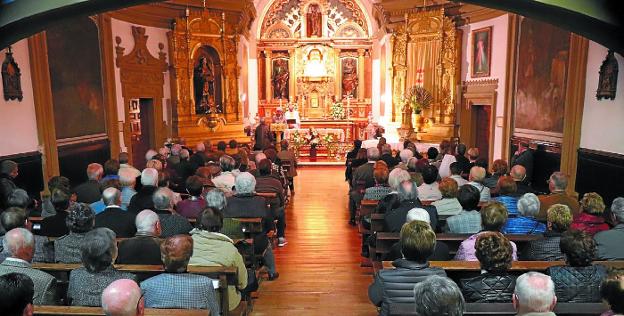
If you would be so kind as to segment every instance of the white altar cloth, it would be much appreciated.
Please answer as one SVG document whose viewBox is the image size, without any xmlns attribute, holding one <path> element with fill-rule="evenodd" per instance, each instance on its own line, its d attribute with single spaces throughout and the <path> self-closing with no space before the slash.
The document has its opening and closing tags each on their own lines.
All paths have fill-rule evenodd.
<svg viewBox="0 0 624 316">
<path fill-rule="evenodd" d="M 315 130 L 319 133 L 320 137 L 328 134 L 333 134 L 337 136 L 340 142 L 344 142 L 345 140 L 345 134 L 343 129 L 327 128 L 316 128 Z M 284 132 L 284 139 L 290 140 L 290 135 L 296 131 L 300 134 L 305 136 L 309 134 L 311 130 L 307 129 L 296 129 L 292 128 L 294 129 L 286 129 Z"/>
<path fill-rule="evenodd" d="M 430 147 L 434 147 L 439 150 L 439 145 L 432 143 L 416 142 L 414 143 L 419 153 L 420 152 L 426 152 Z M 364 140 L 362 143 L 362 148 L 366 149 L 372 147 L 377 147 L 379 140 L 377 139 L 371 139 L 369 140 Z M 403 149 L 403 143 L 394 141 L 386 141 L 391 147 L 394 150 L 398 151 Z"/>
</svg>

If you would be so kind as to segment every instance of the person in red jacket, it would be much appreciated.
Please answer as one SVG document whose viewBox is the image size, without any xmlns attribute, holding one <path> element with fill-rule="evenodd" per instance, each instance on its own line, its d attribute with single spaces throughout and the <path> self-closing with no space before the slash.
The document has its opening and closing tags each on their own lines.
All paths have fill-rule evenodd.
<svg viewBox="0 0 624 316">
<path fill-rule="evenodd" d="M 575 217 L 569 229 L 584 231 L 592 236 L 599 232 L 610 229 L 608 225 L 605 221 L 603 214 L 605 207 L 604 201 L 600 195 L 594 192 L 590 192 L 583 195 L 583 197 L 580 202 L 581 209 L 581 213 Z"/>
</svg>

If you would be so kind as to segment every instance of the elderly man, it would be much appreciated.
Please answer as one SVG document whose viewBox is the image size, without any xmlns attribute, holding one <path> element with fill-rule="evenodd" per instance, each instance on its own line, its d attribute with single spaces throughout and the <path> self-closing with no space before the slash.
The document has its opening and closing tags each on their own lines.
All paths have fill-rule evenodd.
<svg viewBox="0 0 624 316">
<path fill-rule="evenodd" d="M 128 212 L 121 209 L 119 205 L 121 204 L 121 192 L 115 188 L 106 188 L 102 194 L 103 203 L 106 205 L 105 210 L 95 216 L 95 227 L 107 227 L 114 231 L 119 238 L 127 238 L 133 236 L 136 231 L 134 224 L 134 214 Z"/>
<path fill-rule="evenodd" d="M 17 228 L 23 228 L 31 231 L 32 224 L 28 220 L 25 210 L 20 208 L 11 207 L 0 214 L 0 222 L 7 232 L 8 231 Z M 54 254 L 51 245 L 48 241 L 47 237 L 36 235 L 34 237 L 34 251 L 33 262 L 53 262 Z M 2 240 L 0 237 L 0 248 L 2 248 L 0 254 L 0 260 L 2 260 L 10 255 L 10 250 L 6 247 L 2 246 Z"/>
<path fill-rule="evenodd" d="M 465 144 L 461 143 L 459 145 L 458 143 L 456 150 L 457 154 L 455 155 L 456 161 L 458 164 L 461 171 L 460 174 L 468 174 L 470 170 L 471 167 L 470 160 L 466 157 L 467 147 Z M 460 184 L 460 186 L 462 185 L 464 184 Z"/>
<path fill-rule="evenodd" d="M 107 228 L 97 228 L 86 234 L 84 241 L 81 245 L 81 257 L 83 266 L 70 272 L 67 297 L 71 305 L 76 306 L 100 306 L 102 292 L 109 284 L 119 279 L 136 279 L 133 274 L 119 271 L 113 267 L 113 263 L 117 255 L 117 246 L 115 233 L 111 230 Z"/>
<path fill-rule="evenodd" d="M 426 210 L 429 214 L 430 221 L 429 222 L 434 232 L 437 225 L 437 209 L 433 206 L 426 206 L 422 205 L 419 199 L 419 193 L 415 182 L 410 180 L 402 182 L 399 186 L 398 191 L 400 204 L 397 208 L 386 211 L 384 219 L 384 231 L 391 232 L 399 232 L 406 221 L 406 217 L 409 211 L 415 208 L 421 208 Z"/>
<path fill-rule="evenodd" d="M 611 214 L 613 222 L 616 223 L 615 227 L 609 230 L 597 233 L 594 237 L 597 249 L 597 258 L 600 260 L 624 260 L 624 247 L 621 246 L 624 242 L 624 197 L 619 197 L 614 199 L 611 206 Z"/>
<path fill-rule="evenodd" d="M 404 170 L 408 170 L 408 168 L 407 164 L 410 158 L 412 158 L 414 154 L 413 154 L 412 150 L 408 149 L 404 149 L 399 152 L 399 157 L 401 162 L 396 166 Z"/>
<path fill-rule="evenodd" d="M 416 284 L 414 288 L 415 310 L 418 316 L 436 316 L 440 315 L 455 316 L 462 316 L 465 310 L 465 302 L 462 294 L 457 284 L 447 277 L 433 275 L 428 277 L 423 281 Z"/>
<path fill-rule="evenodd" d="M 533 151 L 529 148 L 529 144 L 525 142 L 520 142 L 517 150 L 514 154 L 511 160 L 511 166 L 519 165 L 523 166 L 526 171 L 526 182 L 529 183 L 531 182 L 533 173 L 534 160 Z"/>
<path fill-rule="evenodd" d="M 215 286 L 218 286 L 218 280 L 214 280 L 207 277 L 188 273 L 187 269 L 189 261 L 193 253 L 193 240 L 191 236 L 181 235 L 178 235 L 167 238 L 160 247 L 163 265 L 165 272 L 141 282 L 141 287 L 145 296 L 145 307 L 152 308 L 203 309 L 208 309 L 211 315 L 220 315 Z"/>
<path fill-rule="evenodd" d="M 161 225 L 161 237 L 164 238 L 179 234 L 187 234 L 191 231 L 193 227 L 186 218 L 178 214 L 174 210 L 175 203 L 174 198 L 174 192 L 167 188 L 159 188 L 153 195 L 154 212 L 158 215 Z"/>
<path fill-rule="evenodd" d="M 284 188 L 279 180 L 272 176 L 271 177 L 272 165 L 271 161 L 267 159 L 263 159 L 258 165 L 259 174 L 256 178 L 256 192 L 267 193 L 275 193 L 277 197 L 266 200 L 270 206 L 272 215 L 277 219 L 277 225 L 278 245 L 285 246 L 287 242 L 285 238 L 285 214 L 284 210 L 285 196 Z"/>
<path fill-rule="evenodd" d="M 550 176 L 548 183 L 550 194 L 538 196 L 540 201 L 540 209 L 539 213 L 536 217 L 541 220 L 544 220 L 547 216 L 547 211 L 553 204 L 560 204 L 567 205 L 570 209 L 574 217 L 580 213 L 580 205 L 578 201 L 575 197 L 570 196 L 565 192 L 568 184 L 568 177 L 565 173 L 557 171 Z"/>
<path fill-rule="evenodd" d="M 141 172 L 133 166 L 129 164 L 129 154 L 126 152 L 121 152 L 120 154 L 119 152 L 118 160 L 120 164 L 119 167 L 119 173 L 123 170 L 129 170 L 132 175 L 134 175 L 134 178 L 137 178 L 141 176 Z"/>
<path fill-rule="evenodd" d="M 136 174 L 132 169 L 128 168 L 123 168 L 118 171 L 120 186 L 121 184 L 121 202 L 120 206 L 123 210 L 127 210 L 129 205 L 132 198 L 137 192 L 135 189 L 137 176 L 136 178 Z"/>
<path fill-rule="evenodd" d="M 30 277 L 21 273 L 9 273 L 4 275 L 0 276 L 0 293 L 4 294 L 0 298 L 0 309 L 7 315 L 12 315 L 31 316 L 34 312 L 33 302 L 34 292 L 34 283 Z"/>
<path fill-rule="evenodd" d="M 57 305 L 57 292 L 56 279 L 51 275 L 40 270 L 31 267 L 31 263 L 34 253 L 34 239 L 31 232 L 23 228 L 15 228 L 8 231 L 5 236 L 4 243 L 9 250 L 10 256 L 3 261 L 0 265 L 0 275 L 16 272 L 24 274 L 31 278 L 34 284 L 35 294 L 32 302 L 36 305 Z M 3 291 L 1 295 L 6 295 Z"/>
<path fill-rule="evenodd" d="M 8 206 L 8 200 L 13 190 L 14 190 L 18 187 L 13 183 L 13 179 L 17 177 L 18 173 L 18 164 L 13 161 L 9 160 L 5 160 L 0 163 L 0 209 L 6 209 Z"/>
<path fill-rule="evenodd" d="M 275 261 L 266 233 L 272 228 L 274 217 L 267 205 L 266 200 L 262 197 L 255 195 L 256 180 L 249 172 L 242 172 L 236 179 L 236 194 L 227 199 L 227 205 L 223 211 L 224 218 L 263 218 L 263 233 L 254 237 L 254 243 L 256 252 L 262 253 L 266 249 L 264 257 L 265 264 L 269 272 L 269 280 L 275 279 L 280 275 L 276 272 Z"/>
<path fill-rule="evenodd" d="M 151 168 L 146 168 L 142 171 L 141 178 L 141 182 L 142 186 L 140 190 L 132 197 L 128 206 L 128 212 L 136 214 L 141 211 L 145 209 L 153 209 L 154 207 L 152 196 L 157 189 L 158 181 L 158 170 Z"/>
<path fill-rule="evenodd" d="M 367 148 L 367 156 L 368 162 L 365 164 L 353 170 L 351 182 L 350 200 L 349 204 L 350 218 L 349 224 L 355 225 L 355 216 L 356 210 L 363 197 L 365 189 L 375 185 L 374 176 L 374 163 L 379 159 L 380 155 L 379 150 L 375 147 Z"/>
<path fill-rule="evenodd" d="M 271 121 L 271 118 L 266 118 L 260 120 L 258 125 L 255 130 L 254 136 L 255 140 L 254 150 L 263 150 L 271 145 L 272 139 L 273 141 L 273 136 L 269 129 L 269 125 Z"/>
<path fill-rule="evenodd" d="M 515 197 L 519 197 L 527 193 L 535 193 L 535 191 L 527 184 L 528 182 L 526 178 L 526 170 L 524 166 L 520 165 L 514 165 L 510 171 L 510 175 L 516 183 L 516 188 Z"/>
<path fill-rule="evenodd" d="M 107 286 L 102 293 L 101 302 L 102 308 L 106 316 L 144 316 L 145 300 L 143 297 L 141 290 L 135 281 L 128 279 L 119 279 Z"/>
<path fill-rule="evenodd" d="M 221 170 L 221 174 L 218 176 L 213 178 L 212 181 L 215 186 L 222 191 L 227 194 L 231 194 L 235 183 L 235 178 L 236 178 L 232 172 L 236 166 L 235 161 L 232 157 L 224 154 L 219 159 L 219 163 Z"/>
<path fill-rule="evenodd" d="M 68 214 L 66 219 L 66 223 L 69 233 L 66 235 L 59 238 L 54 241 L 55 257 L 55 262 L 66 263 L 77 263 L 81 262 L 81 257 L 80 246 L 83 242 L 87 233 L 93 229 L 95 224 L 95 214 L 88 204 L 82 203 L 74 203 L 68 210 Z"/>
<path fill-rule="evenodd" d="M 555 313 L 552 312 L 557 302 L 557 298 L 555 294 L 555 285 L 549 276 L 538 272 L 527 272 L 517 278 L 513 296 L 512 297 L 512 302 L 518 316 L 555 316 Z"/>
<path fill-rule="evenodd" d="M 433 253 L 431 255 L 428 259 L 434 261 L 446 261 L 450 259 L 449 252 L 449 247 L 443 242 L 435 240 L 436 242 Z M 416 220 L 422 221 L 430 224 L 430 218 L 429 214 L 425 209 L 419 208 L 414 208 L 407 213 L 406 220 L 406 224 Z M 397 242 L 391 247 L 389 252 L 384 256 L 383 261 L 393 261 L 402 258 L 401 247 L 401 241 Z"/>
<path fill-rule="evenodd" d="M 104 171 L 103 166 L 98 163 L 92 163 L 87 166 L 86 174 L 87 173 L 88 180 L 74 188 L 74 191 L 77 195 L 77 201 L 90 204 L 98 201 L 101 197 L 100 184 Z"/>
<path fill-rule="evenodd" d="M 485 202 L 490 201 L 491 197 L 490 193 L 490 189 L 483 184 L 483 179 L 484 181 L 486 174 L 486 170 L 482 167 L 476 166 L 471 168 L 469 176 L 469 180 L 468 184 L 474 186 L 480 193 L 480 202 Z"/>
<path fill-rule="evenodd" d="M 133 238 L 127 239 L 119 243 L 119 254 L 117 259 L 117 263 L 122 264 L 161 264 L 160 247 L 161 242 L 159 238 L 161 231 L 161 227 L 159 218 L 157 214 L 150 210 L 143 210 L 136 216 L 135 221 L 137 233 Z"/>
<path fill-rule="evenodd" d="M 66 224 L 66 220 L 70 203 L 70 192 L 64 188 L 58 188 L 53 190 L 50 197 L 50 201 L 55 211 L 54 215 L 47 217 L 42 220 L 40 225 L 41 227 L 38 233 L 40 235 L 50 237 L 59 237 L 69 233 Z"/>
<path fill-rule="evenodd" d="M 517 203 L 517 209 L 519 214 L 510 216 L 505 225 L 501 231 L 505 234 L 543 234 L 546 230 L 546 225 L 537 221 L 535 217 L 538 213 L 540 208 L 540 203 L 538 197 L 532 193 L 527 193 L 520 198 Z"/>
</svg>

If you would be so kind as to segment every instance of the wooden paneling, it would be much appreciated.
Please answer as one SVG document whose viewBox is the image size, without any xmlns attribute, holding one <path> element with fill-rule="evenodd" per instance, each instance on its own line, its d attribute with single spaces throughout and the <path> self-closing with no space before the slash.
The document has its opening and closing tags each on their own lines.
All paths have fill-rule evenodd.
<svg viewBox="0 0 624 316">
<path fill-rule="evenodd" d="M 87 180 L 86 169 L 89 163 L 98 163 L 103 164 L 110 156 L 110 145 L 107 139 L 100 139 L 102 140 L 97 140 L 61 146 L 59 146 L 58 151 L 60 171 L 60 174 L 70 179 L 72 186 L 79 184 Z"/>
<path fill-rule="evenodd" d="M 603 198 L 608 209 L 614 198 L 624 196 L 622 181 L 624 178 L 624 155 L 604 152 L 582 148 L 578 150 L 578 166 L 576 176 L 576 184 L 575 188 L 579 195 L 589 192 L 598 192 Z"/>
<path fill-rule="evenodd" d="M 549 192 L 548 186 L 546 182 L 552 173 L 560 170 L 561 156 L 561 145 L 557 143 L 552 143 L 541 141 L 532 140 L 527 138 L 513 137 L 512 136 L 509 157 L 513 156 L 513 154 L 518 148 L 518 143 L 522 141 L 528 143 L 530 147 L 534 152 L 534 163 L 532 179 L 532 187 L 537 191 L 546 193 Z"/>
<path fill-rule="evenodd" d="M 0 161 L 11 160 L 18 163 L 19 173 L 18 177 L 14 179 L 14 183 L 19 187 L 27 191 L 31 197 L 39 197 L 40 193 L 44 188 L 42 164 L 42 155 L 38 152 L 29 152 L 20 154 L 0 157 Z"/>
</svg>

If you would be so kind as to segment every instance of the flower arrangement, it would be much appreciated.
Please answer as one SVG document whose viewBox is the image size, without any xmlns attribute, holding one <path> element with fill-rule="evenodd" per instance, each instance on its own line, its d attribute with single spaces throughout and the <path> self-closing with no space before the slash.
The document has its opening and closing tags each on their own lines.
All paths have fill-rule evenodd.
<svg viewBox="0 0 624 316">
<path fill-rule="evenodd" d="M 310 128 L 310 133 L 305 136 L 305 138 L 307 142 L 310 146 L 311 148 L 315 148 L 320 144 L 320 140 L 318 131 L 316 129 Z"/>
<path fill-rule="evenodd" d="M 410 106 L 414 113 L 419 114 L 421 113 L 423 109 L 429 109 L 432 99 L 432 94 L 422 86 L 413 85 L 401 99 L 404 106 Z"/>
<path fill-rule="evenodd" d="M 327 147 L 335 141 L 334 136 L 333 134 L 326 134 L 322 136 L 321 137 L 322 143 L 326 144 Z"/>
<path fill-rule="evenodd" d="M 305 136 L 300 133 L 296 130 L 291 136 L 291 143 L 293 147 L 297 150 L 302 146 L 306 144 L 307 142 L 307 140 Z"/>
<path fill-rule="evenodd" d="M 330 115 L 335 119 L 344 119 L 345 115 L 345 111 L 342 102 L 336 102 L 331 105 L 330 111 Z"/>
</svg>

